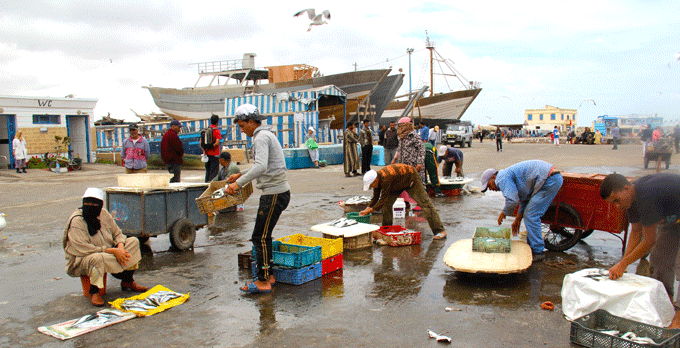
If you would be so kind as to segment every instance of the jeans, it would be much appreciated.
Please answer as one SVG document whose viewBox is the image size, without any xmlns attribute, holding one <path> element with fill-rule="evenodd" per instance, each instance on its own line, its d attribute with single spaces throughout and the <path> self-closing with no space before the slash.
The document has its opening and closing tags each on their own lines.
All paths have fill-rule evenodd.
<svg viewBox="0 0 680 348">
<path fill-rule="evenodd" d="M 657 230 L 655 243 L 651 250 L 649 258 L 650 268 L 650 277 L 661 281 L 664 285 L 672 301 L 674 294 L 674 285 L 676 277 L 680 279 L 679 275 L 678 249 L 680 245 L 680 225 L 664 223 L 659 225 Z"/>
<path fill-rule="evenodd" d="M 270 264 L 273 258 L 272 245 L 272 232 L 283 210 L 286 209 L 290 201 L 290 190 L 280 194 L 266 195 L 261 195 L 255 224 L 251 239 L 254 247 L 255 253 L 258 280 L 263 281 L 268 281 L 270 274 Z"/>
<path fill-rule="evenodd" d="M 501 138 L 497 138 L 496 140 L 497 152 L 500 151 L 502 151 L 502 140 Z"/>
<path fill-rule="evenodd" d="M 170 179 L 170 183 L 173 183 L 180 182 L 181 168 L 181 164 L 166 164 L 167 169 L 169 173 L 175 175 Z"/>
<path fill-rule="evenodd" d="M 208 156 L 208 162 L 205 163 L 206 174 L 205 175 L 205 182 L 207 183 L 211 181 L 215 176 L 217 176 L 219 169 L 219 156 Z"/>
<path fill-rule="evenodd" d="M 618 146 L 619 138 L 617 137 L 613 137 L 613 149 L 618 149 L 618 148 L 617 144 Z"/>
<path fill-rule="evenodd" d="M 361 173 L 364 174 L 368 171 L 371 170 L 370 166 L 373 149 L 373 145 L 365 145 L 361 147 L 362 160 L 361 165 Z"/>
<path fill-rule="evenodd" d="M 397 150 L 396 148 L 391 149 L 385 148 L 384 147 L 385 157 L 385 165 L 389 165 L 393 159 L 396 154 Z"/>
<path fill-rule="evenodd" d="M 530 198 L 524 210 L 524 223 L 527 230 L 527 239 L 528 243 L 531 248 L 533 253 L 543 253 L 545 246 L 541 230 L 541 218 L 545 213 L 560 189 L 562 185 L 563 181 L 561 174 L 556 174 L 548 177 L 541 189 Z"/>
</svg>

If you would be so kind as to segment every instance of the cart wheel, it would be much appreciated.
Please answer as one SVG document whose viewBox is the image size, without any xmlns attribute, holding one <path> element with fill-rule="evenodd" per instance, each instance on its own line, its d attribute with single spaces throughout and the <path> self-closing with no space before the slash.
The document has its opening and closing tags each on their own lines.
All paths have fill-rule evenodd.
<svg viewBox="0 0 680 348">
<path fill-rule="evenodd" d="M 582 232 L 580 239 L 584 239 L 593 233 L 594 230 L 592 229 L 588 229 L 590 230 L 586 230 Z"/>
<path fill-rule="evenodd" d="M 194 224 L 187 218 L 183 218 L 176 221 L 172 226 L 169 232 L 169 236 L 171 244 L 177 249 L 182 251 L 190 249 L 193 245 L 195 240 L 196 234 L 196 229 Z"/>
<path fill-rule="evenodd" d="M 580 240 L 583 230 L 574 228 L 561 226 L 556 224 L 541 223 L 542 231 L 546 249 L 553 251 L 563 251 L 572 247 Z M 556 209 L 557 205 L 551 204 L 541 220 L 556 221 L 564 224 L 580 226 L 581 222 L 580 217 L 576 211 L 571 206 L 560 204 L 559 215 L 555 218 Z"/>
</svg>

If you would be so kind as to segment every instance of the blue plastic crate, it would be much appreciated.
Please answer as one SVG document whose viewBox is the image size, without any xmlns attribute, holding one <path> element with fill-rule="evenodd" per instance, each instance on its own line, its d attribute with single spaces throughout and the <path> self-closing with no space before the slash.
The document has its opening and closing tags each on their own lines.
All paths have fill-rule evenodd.
<svg viewBox="0 0 680 348">
<path fill-rule="evenodd" d="M 277 282 L 295 285 L 299 285 L 321 277 L 322 275 L 322 263 L 320 262 L 301 268 L 292 268 L 277 266 L 272 266 L 272 272 Z M 256 276 L 256 262 L 252 262 L 252 271 L 255 278 Z"/>
<path fill-rule="evenodd" d="M 313 264 L 321 261 L 322 257 L 322 250 L 320 246 L 311 247 L 284 243 L 277 241 L 272 241 L 272 247 L 273 255 L 272 262 L 276 265 L 294 268 L 299 268 Z M 253 259 L 256 259 L 254 247 L 253 249 Z"/>
</svg>

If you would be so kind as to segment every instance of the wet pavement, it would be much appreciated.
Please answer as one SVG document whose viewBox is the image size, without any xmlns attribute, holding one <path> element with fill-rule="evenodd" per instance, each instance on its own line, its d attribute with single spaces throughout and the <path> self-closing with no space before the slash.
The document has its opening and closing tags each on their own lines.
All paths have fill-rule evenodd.
<svg viewBox="0 0 680 348">
<path fill-rule="evenodd" d="M 548 252 L 544 262 L 532 265 L 526 272 L 512 275 L 473 275 L 456 272 L 442 262 L 443 255 L 454 241 L 471 237 L 476 226 L 494 226 L 504 201 L 499 192 L 432 199 L 450 236 L 445 241 L 434 241 L 426 222 L 415 214 L 406 218 L 407 227 L 424 231 L 421 245 L 401 247 L 377 246 L 343 252 L 344 269 L 299 286 L 276 284 L 272 293 L 260 295 L 242 295 L 237 288 L 251 278 L 249 270 L 238 269 L 237 254 L 250 250 L 250 236 L 260 193 L 258 189 L 246 203 L 244 211 L 219 215 L 215 226 L 199 229 L 193 251 L 172 252 L 167 234 L 149 240 L 135 280 L 146 286 L 161 284 L 177 292 L 192 293 L 188 302 L 150 317 L 134 319 L 63 342 L 37 332 L 36 328 L 72 319 L 96 311 L 82 294 L 79 280 L 65 275 L 61 236 L 68 217 L 79 203 L 86 186 L 114 186 L 121 167 L 88 164 L 83 171 L 57 175 L 37 170 L 23 176 L 10 171 L 0 171 L 0 211 L 8 214 L 8 227 L 2 232 L 7 238 L 0 241 L 0 346 L 52 347 L 87 347 L 132 346 L 140 343 L 153 346 L 288 347 L 435 347 L 441 345 L 427 336 L 427 329 L 452 337 L 452 347 L 569 347 L 569 322 L 562 318 L 560 292 L 564 275 L 583 268 L 595 267 L 608 268 L 622 256 L 619 236 L 597 231 L 565 252 Z M 492 143 L 475 143 L 465 151 L 465 172 L 476 180 L 472 185 L 479 186 L 479 174 L 488 167 L 502 168 L 524 159 L 540 158 L 555 164 L 561 170 L 586 173 L 620 173 L 631 176 L 649 174 L 652 170 L 643 170 L 639 145 L 621 145 L 618 152 L 606 146 L 571 145 L 555 148 L 547 144 L 504 144 L 505 153 L 497 153 Z M 337 201 L 363 194 L 360 178 L 344 178 L 341 165 L 318 169 L 288 171 L 293 190 L 291 202 L 274 230 L 274 239 L 296 233 L 319 236 L 308 227 L 343 216 Z M 116 279 L 109 277 L 106 300 L 131 296 L 121 291 Z M 199 170 L 182 171 L 183 181 L 200 182 L 204 173 Z M 631 265 L 629 272 L 646 272 L 646 261 Z M 553 312 L 539 309 L 544 300 L 557 304 Z M 375 214 L 370 222 L 380 224 L 382 216 Z M 671 165 L 670 172 L 678 172 L 678 165 Z"/>
</svg>

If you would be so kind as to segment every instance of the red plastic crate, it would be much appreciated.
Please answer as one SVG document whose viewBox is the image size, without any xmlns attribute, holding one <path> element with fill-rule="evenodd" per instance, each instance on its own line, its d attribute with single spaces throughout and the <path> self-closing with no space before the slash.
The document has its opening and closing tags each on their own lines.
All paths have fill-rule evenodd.
<svg viewBox="0 0 680 348">
<path fill-rule="evenodd" d="M 421 232 L 419 231 L 408 230 L 403 227 L 399 225 L 394 225 L 392 226 L 383 226 L 378 230 L 373 233 L 373 239 L 381 239 L 386 242 L 391 246 L 403 246 L 421 244 Z"/>
<path fill-rule="evenodd" d="M 326 275 L 327 274 L 343 268 L 343 254 L 341 253 L 323 260 L 322 261 L 322 275 Z"/>
</svg>

